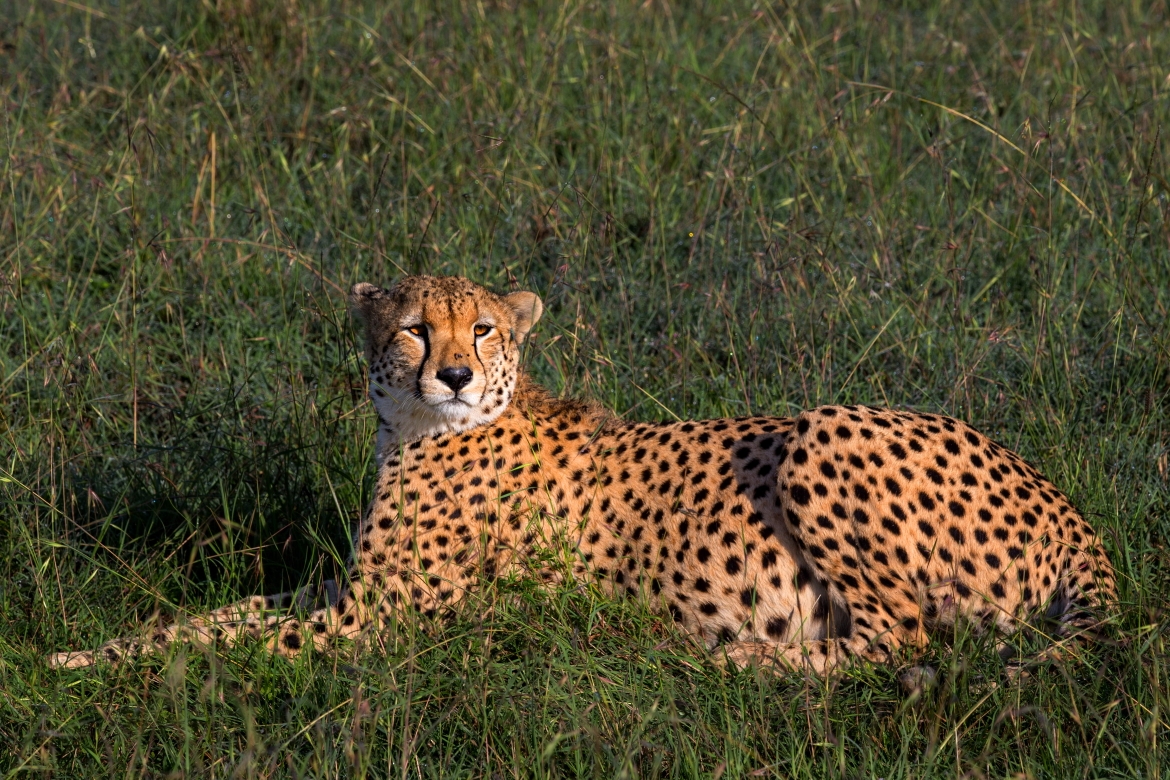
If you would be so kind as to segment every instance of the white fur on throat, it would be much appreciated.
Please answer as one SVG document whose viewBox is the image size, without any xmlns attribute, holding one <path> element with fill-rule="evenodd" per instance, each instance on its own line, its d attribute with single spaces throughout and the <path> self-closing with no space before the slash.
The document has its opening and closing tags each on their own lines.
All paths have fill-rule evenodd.
<svg viewBox="0 0 1170 780">
<path fill-rule="evenodd" d="M 372 380 L 370 386 L 370 396 L 377 410 L 380 422 L 377 434 L 376 459 L 379 467 L 390 454 L 397 453 L 403 445 L 422 439 L 462 433 L 497 420 L 509 405 L 514 389 L 514 381 L 506 390 L 501 403 L 488 412 L 482 411 L 483 395 L 474 404 L 454 399 L 435 405 L 429 404 L 410 392 L 386 386 Z"/>
</svg>

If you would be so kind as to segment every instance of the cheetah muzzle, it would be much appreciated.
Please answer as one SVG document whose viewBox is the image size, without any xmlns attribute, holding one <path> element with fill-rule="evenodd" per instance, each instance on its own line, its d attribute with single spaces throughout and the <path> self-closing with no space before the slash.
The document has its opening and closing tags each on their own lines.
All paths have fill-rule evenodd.
<svg viewBox="0 0 1170 780">
<path fill-rule="evenodd" d="M 732 662 L 824 672 L 858 660 L 888 662 L 915 654 L 931 634 L 962 620 L 1004 634 L 1041 619 L 1057 622 L 1065 635 L 1093 626 L 1116 598 L 1113 572 L 1096 534 L 1060 491 L 1018 456 L 959 421 L 942 416 L 857 406 L 825 406 L 788 418 L 761 417 L 662 423 L 625 423 L 595 405 L 556 399 L 526 378 L 520 367 L 520 346 L 543 310 L 536 294 L 497 295 L 465 279 L 413 276 L 386 289 L 356 284 L 350 297 L 354 314 L 364 324 L 371 399 L 379 417 L 376 494 L 355 533 L 355 555 L 344 587 L 319 595 L 310 591 L 249 599 L 169 627 L 149 629 L 91 652 L 57 653 L 50 663 L 74 668 L 158 651 L 177 641 L 209 646 L 251 636 L 285 657 L 376 632 L 405 613 L 432 616 L 452 608 L 477 582 L 519 567 L 538 540 L 559 536 L 573 542 L 573 576 L 594 581 L 610 592 L 647 598 Z"/>
</svg>

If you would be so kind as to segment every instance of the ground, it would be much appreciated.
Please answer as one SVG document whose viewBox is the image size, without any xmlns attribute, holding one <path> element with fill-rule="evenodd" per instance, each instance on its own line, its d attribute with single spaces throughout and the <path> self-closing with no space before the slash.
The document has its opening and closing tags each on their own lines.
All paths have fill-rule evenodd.
<svg viewBox="0 0 1170 780">
<path fill-rule="evenodd" d="M 1167 170 L 1166 11 L 1108 4 L 778 4 L 534 4 L 509 12 L 506 4 L 122 3 L 16 5 L 0 27 L 5 156 L 0 204 L 2 496 L 0 523 L 0 733 L 2 769 L 94 777 L 114 767 L 161 775 L 768 776 L 1159 776 L 1165 773 L 1167 530 L 1170 512 Z M 402 626 L 378 663 L 353 656 L 280 665 L 246 649 L 76 677 L 45 669 L 45 653 L 110 638 L 136 620 L 335 576 L 349 553 L 346 531 L 370 496 L 376 425 L 343 292 L 357 280 L 384 284 L 409 271 L 465 274 L 501 290 L 535 289 L 547 307 L 523 358 L 531 374 L 556 392 L 594 399 L 631 421 L 794 414 L 820 405 L 864 403 L 958 416 L 1036 464 L 1100 532 L 1117 569 L 1122 610 L 1111 640 L 1006 684 L 996 647 L 961 633 L 926 650 L 940 672 L 936 689 L 906 698 L 891 670 L 853 672 L 826 684 L 728 671 L 638 603 L 566 587 L 546 595 L 522 578 L 502 582 L 437 634 Z"/>
</svg>

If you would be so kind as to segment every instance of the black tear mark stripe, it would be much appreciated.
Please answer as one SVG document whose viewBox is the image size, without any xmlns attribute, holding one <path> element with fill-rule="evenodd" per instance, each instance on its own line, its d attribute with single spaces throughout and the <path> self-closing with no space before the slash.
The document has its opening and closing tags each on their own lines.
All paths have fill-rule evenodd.
<svg viewBox="0 0 1170 780">
<path fill-rule="evenodd" d="M 475 334 L 475 325 L 473 325 L 472 337 L 473 351 L 477 361 L 481 368 L 481 376 L 483 376 L 485 381 L 485 388 L 482 395 L 485 397 L 489 389 L 486 383 L 487 377 L 487 368 L 479 354 L 478 350 L 479 342 L 479 338 Z M 480 316 L 480 312 L 477 304 L 476 311 L 475 321 L 478 322 Z"/>
<path fill-rule="evenodd" d="M 419 367 L 416 377 L 415 397 L 420 400 L 423 395 L 421 385 L 421 379 L 430 356 L 429 328 L 424 323 L 422 329 L 422 338 L 424 342 L 424 355 Z"/>
</svg>

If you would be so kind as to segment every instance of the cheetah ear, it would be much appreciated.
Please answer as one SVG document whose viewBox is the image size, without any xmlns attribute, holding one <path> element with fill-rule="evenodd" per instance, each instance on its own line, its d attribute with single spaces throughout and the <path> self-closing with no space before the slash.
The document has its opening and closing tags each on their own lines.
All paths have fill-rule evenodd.
<svg viewBox="0 0 1170 780">
<path fill-rule="evenodd" d="M 355 317 L 364 323 L 370 323 L 371 315 L 383 293 L 381 289 L 371 283 L 356 283 L 351 289 L 348 297 L 351 311 Z"/>
<path fill-rule="evenodd" d="M 522 343 L 531 329 L 542 315 L 543 305 L 539 297 L 532 292 L 522 291 L 503 296 L 503 301 L 513 312 L 515 319 L 514 337 L 518 343 Z"/>
<path fill-rule="evenodd" d="M 372 329 L 375 325 L 378 311 L 386 297 L 385 291 L 372 284 L 366 283 L 358 283 L 352 287 L 348 297 L 352 315 L 359 324 L 365 338 L 368 343 Z"/>
</svg>

